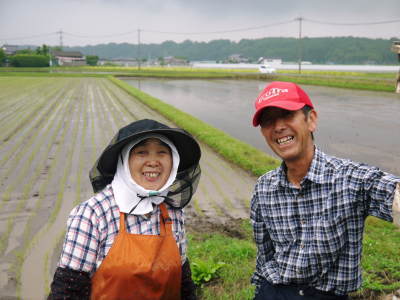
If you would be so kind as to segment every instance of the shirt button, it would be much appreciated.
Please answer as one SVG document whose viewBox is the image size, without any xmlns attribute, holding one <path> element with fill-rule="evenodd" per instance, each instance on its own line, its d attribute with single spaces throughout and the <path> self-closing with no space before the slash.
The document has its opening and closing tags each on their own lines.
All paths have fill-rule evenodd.
<svg viewBox="0 0 400 300">
<path fill-rule="evenodd" d="M 303 249 L 305 245 L 303 243 L 299 246 Z"/>
<path fill-rule="evenodd" d="M 304 219 L 302 219 L 301 222 L 302 226 L 303 225 L 306 223 Z"/>
<path fill-rule="evenodd" d="M 304 291 L 303 290 L 299 290 L 299 294 L 300 296 L 304 296 Z"/>
</svg>

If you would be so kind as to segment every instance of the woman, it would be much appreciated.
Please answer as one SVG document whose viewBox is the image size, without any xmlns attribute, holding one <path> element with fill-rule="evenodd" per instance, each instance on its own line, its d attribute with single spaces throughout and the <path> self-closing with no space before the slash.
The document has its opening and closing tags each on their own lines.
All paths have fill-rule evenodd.
<svg viewBox="0 0 400 300">
<path fill-rule="evenodd" d="M 134 122 L 120 129 L 103 152 L 89 174 L 96 195 L 73 209 L 68 220 L 68 227 L 60 259 L 51 286 L 49 299 L 195 299 L 195 287 L 191 277 L 190 265 L 186 257 L 186 240 L 182 208 L 188 203 L 197 187 L 200 175 L 199 163 L 201 152 L 198 144 L 191 135 L 181 129 L 171 128 L 155 121 L 146 119 Z"/>
</svg>

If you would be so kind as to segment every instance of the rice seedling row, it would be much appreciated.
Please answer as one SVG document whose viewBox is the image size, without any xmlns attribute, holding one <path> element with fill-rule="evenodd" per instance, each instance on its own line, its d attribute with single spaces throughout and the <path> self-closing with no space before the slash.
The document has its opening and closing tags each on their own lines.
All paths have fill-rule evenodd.
<svg viewBox="0 0 400 300">
<path fill-rule="evenodd" d="M 29 125 L 30 130 L 23 135 L 19 136 L 19 139 L 14 139 L 14 143 L 10 143 L 10 149 L 7 150 L 3 149 L 4 157 L 0 162 L 0 166 L 8 162 L 16 163 L 21 161 L 23 156 L 29 154 L 25 149 L 30 149 L 36 145 L 41 145 L 45 144 L 45 139 L 46 135 L 41 132 L 45 129 L 47 129 L 43 132 L 47 133 L 47 130 L 54 130 L 54 126 L 51 126 L 52 122 L 50 116 L 50 111 L 49 111 L 41 117 L 41 120 L 30 126 Z M 51 105 L 51 113 L 57 113 L 61 108 L 61 104 L 65 102 L 59 100 L 59 98 L 55 98 Z M 8 172 L 4 172 L 4 176 L 3 180 L 10 176 L 10 172 L 14 171 L 17 168 L 9 167 Z"/>
<path fill-rule="evenodd" d="M 14 227 L 15 218 L 16 218 L 25 206 L 29 198 L 32 188 L 39 178 L 48 158 L 48 152 L 42 153 L 41 159 L 38 159 L 39 155 L 38 154 L 42 145 L 39 141 L 29 154 L 26 161 L 22 161 L 21 166 L 12 169 L 18 169 L 18 176 L 14 178 L 12 184 L 7 185 L 7 188 L 3 195 L 3 204 L 6 200 L 9 204 L 8 211 L 12 212 L 7 219 L 7 224 L 5 232 L 3 232 L 0 242 L 0 254 L 3 254 L 6 249 L 11 231 Z M 25 178 L 26 182 L 22 188 L 22 192 L 19 196 L 17 201 L 9 201 L 11 197 L 10 196 L 16 188 L 20 187 Z M 58 138 L 58 133 L 56 130 L 53 136 L 54 140 Z M 50 149 L 53 143 L 49 143 L 48 146 Z M 34 159 L 36 160 L 36 165 L 32 164 Z M 62 145 L 57 145 L 60 150 Z M 62 125 L 60 121 L 59 129 Z M 36 196 L 32 199 L 38 198 Z"/>
<path fill-rule="evenodd" d="M 110 94 L 108 90 L 104 88 L 103 82 L 100 82 L 101 86 L 103 89 L 104 98 L 108 104 L 106 107 L 107 109 L 111 114 L 113 118 L 116 128 L 120 128 L 124 123 L 125 125 L 127 121 L 125 120 L 124 116 L 119 107 L 114 97 Z"/>
<path fill-rule="evenodd" d="M 69 121 L 73 124 L 60 139 L 60 144 L 64 146 L 55 155 L 58 159 L 54 160 L 59 162 L 54 167 L 50 168 L 48 176 L 56 178 L 62 176 L 58 181 L 56 193 L 53 197 L 49 197 L 49 189 L 51 189 L 54 183 L 50 181 L 45 182 L 43 187 L 44 193 L 47 193 L 46 202 L 52 209 L 46 213 L 47 223 L 43 224 L 40 231 L 35 237 L 35 241 L 30 247 L 32 251 L 39 249 L 43 252 L 51 254 L 64 229 L 66 218 L 80 194 L 75 186 L 78 183 L 76 174 L 80 168 L 82 160 L 78 156 L 86 156 L 80 153 L 85 150 L 82 144 L 76 142 L 84 140 L 86 133 L 86 127 L 83 131 L 81 124 L 87 122 L 82 120 L 86 119 L 85 104 L 79 97 L 75 97 L 74 102 L 70 109 L 72 112 Z M 34 260 L 38 259 L 43 262 L 41 266 L 45 265 L 47 255 L 38 255 Z M 50 274 L 42 274 L 42 278 L 47 280 Z M 81 92 L 75 86 L 76 92 Z M 60 209 L 64 214 L 59 215 Z M 56 171 L 61 170 L 61 174 Z M 61 157 L 66 159 L 60 159 Z M 25 274 L 21 271 L 20 273 Z"/>
<path fill-rule="evenodd" d="M 0 96 L 0 101 L 1 113 L 8 113 L 4 109 L 6 105 L 18 105 L 17 99 L 13 98 L 15 95 L 15 91 L 18 91 L 18 97 L 24 97 L 25 94 L 29 94 L 33 90 L 37 89 L 38 86 L 44 87 L 46 86 L 43 81 L 40 81 L 36 79 L 28 78 L 21 78 L 20 82 L 15 82 L 17 81 L 7 78 L 2 78 L 5 80 L 0 81 L 0 84 L 2 88 L 2 92 Z"/>
<path fill-rule="evenodd" d="M 20 248 L 16 250 L 14 254 L 15 258 L 13 262 L 11 270 L 14 272 L 18 283 L 20 283 L 21 271 L 22 266 L 25 257 L 27 253 L 35 243 L 37 240 L 37 236 L 33 239 L 30 238 L 35 230 L 38 230 L 37 218 L 41 214 L 39 213 L 43 208 L 43 203 L 46 197 L 47 189 L 50 181 L 42 178 L 41 182 L 38 187 L 38 199 L 35 203 L 35 205 L 32 209 L 32 213 L 26 223 L 23 234 L 22 244 Z M 60 117 L 58 124 L 57 129 L 51 139 L 54 143 L 49 143 L 48 150 L 47 154 L 50 154 L 50 148 L 55 146 L 54 142 L 57 138 L 58 134 L 60 134 L 64 120 Z M 52 164 L 47 168 L 50 172 L 55 168 L 56 160 L 52 160 Z M 57 143 L 57 148 L 52 154 L 56 153 L 61 150 L 62 145 Z M 65 110 L 59 113 L 63 115 L 69 111 L 69 106 L 65 105 Z M 17 289 L 21 288 L 18 284 Z M 68 104 L 69 100 L 64 102 Z"/>
<path fill-rule="evenodd" d="M 21 177 L 26 177 L 26 174 L 17 166 L 20 165 L 23 169 L 29 169 L 30 165 L 38 152 L 41 147 L 46 145 L 46 139 L 48 130 L 55 130 L 49 118 L 46 124 L 41 122 L 41 126 L 36 127 L 31 136 L 27 135 L 21 137 L 20 141 L 6 154 L 2 162 L 8 162 L 8 169 L 4 172 L 5 176 L 1 179 L 5 187 L 2 197 L 2 201 L 0 204 L 0 211 L 5 202 L 9 200 L 10 193 L 13 191 L 16 185 L 20 184 L 20 181 L 13 178 L 12 173 L 18 171 Z M 57 112 L 61 105 L 58 105 L 56 110 L 52 112 Z M 62 104 L 62 101 L 55 101 L 54 103 Z M 33 147 L 34 151 L 26 151 L 26 149 L 32 149 Z M 33 161 L 36 163 L 41 160 L 37 160 Z M 5 179 L 9 178 L 9 182 Z M 35 126 L 29 126 L 33 128 Z M 11 156 L 13 160 L 10 160 Z M 23 178 L 20 178 L 21 181 Z"/>
<path fill-rule="evenodd" d="M 235 183 L 233 179 L 226 175 L 227 174 L 226 169 L 229 168 L 233 168 L 233 166 L 229 164 L 222 165 L 213 160 L 214 155 L 209 158 L 202 164 L 206 166 L 211 170 L 211 173 L 219 178 L 219 182 L 223 180 L 222 186 L 228 186 L 231 188 L 225 191 L 231 192 L 230 196 L 226 195 L 224 196 L 228 199 L 232 199 L 230 198 L 233 197 L 240 200 L 241 206 L 240 208 L 246 215 L 249 211 L 249 196 L 252 192 L 244 188 L 248 186 L 248 184 L 238 186 L 236 182 Z M 233 209 L 233 202 L 237 203 L 237 201 L 233 201 L 229 200 L 231 206 Z M 224 188 L 219 185 L 219 190 Z M 242 170 L 237 169 L 235 171 L 239 172 Z M 222 193 L 226 193 L 223 190 Z"/>
<path fill-rule="evenodd" d="M 59 237 L 63 238 L 61 237 L 64 235 L 57 233 L 58 237 L 54 239 L 53 245 L 47 250 L 46 254 L 42 255 L 44 261 L 44 265 L 48 267 L 50 263 L 45 261 L 48 259 L 50 259 L 55 256 L 51 255 L 53 253 L 54 249 L 58 243 Z M 46 235 L 41 234 L 42 238 L 40 240 L 40 244 L 44 243 L 43 242 L 49 234 L 53 228 L 58 226 L 51 226 L 46 232 Z M 68 186 L 73 186 L 77 184 L 77 182 L 69 179 L 68 182 Z M 78 192 L 79 188 L 75 189 L 75 197 L 76 197 L 74 202 L 75 204 L 78 199 L 77 194 L 81 194 Z M 68 199 L 67 197 L 66 201 L 62 201 L 62 206 L 61 211 L 64 211 L 66 206 L 65 202 L 69 200 Z M 99 113 L 94 109 L 90 111 L 94 116 L 98 117 Z M 47 279 L 48 280 L 49 275 L 45 268 L 43 278 Z M 71 170 L 70 172 L 72 177 L 75 172 L 80 172 L 77 170 Z M 88 149 L 85 154 L 84 156 L 87 157 L 88 151 L 94 152 L 89 148 L 85 148 Z M 65 220 L 64 220 L 66 216 L 65 216 L 61 218 L 61 223 L 65 224 Z M 85 144 L 80 144 L 81 152 L 84 147 Z M 78 159 L 73 159 L 73 161 L 82 161 L 82 159 L 76 158 Z M 88 118 L 92 118 L 89 113 L 88 111 L 86 115 L 90 117 Z M 103 97 L 96 97 L 97 100 L 101 99 L 103 99 Z M 91 168 L 87 164 L 86 169 L 87 169 Z M 73 207 L 68 207 L 68 212 Z M 82 134 L 81 139 L 83 142 L 83 136 Z M 100 127 L 95 127 L 97 128 L 101 131 Z M 56 235 L 55 234 L 54 232 L 51 236 L 52 236 Z M 107 99 L 105 99 L 105 101 L 110 101 Z M 67 193 L 71 195 L 74 193 L 69 193 Z M 102 136 L 104 139 L 104 133 Z M 62 228 L 61 226 L 62 230 L 64 230 L 63 226 Z M 45 242 L 46 245 L 49 242 Z M 45 227 L 50 227 L 50 226 L 45 225 L 47 226 Z M 81 200 L 85 200 L 87 199 L 83 199 Z M 88 161 L 90 160 L 85 160 Z M 79 170 L 79 165 L 78 168 Z M 45 286 L 46 288 L 46 283 Z"/>
<path fill-rule="evenodd" d="M 38 94 L 30 99 L 36 99 L 35 97 L 43 98 L 46 103 L 46 107 L 39 112 L 35 115 L 32 115 L 31 121 L 28 125 L 29 120 L 25 120 L 25 129 L 18 132 L 17 131 L 11 132 L 11 136 L 8 136 L 8 140 L 12 136 L 14 136 L 13 143 L 8 143 L 3 139 L 3 144 L 0 144 L 0 151 L 4 152 L 3 151 L 3 147 L 8 147 L 12 144 L 15 151 L 16 145 L 17 145 L 16 141 L 26 142 L 30 135 L 36 134 L 35 133 L 42 122 L 50 115 L 51 115 L 56 106 L 58 101 L 63 98 L 67 90 L 65 86 L 60 85 L 59 87 L 55 87 L 54 93 L 50 94 Z M 23 108 L 29 110 L 32 104 L 28 103 Z M 9 125 L 9 123 L 2 125 L 7 128 Z M 18 122 L 18 118 L 15 118 L 15 122 Z M 4 158 L 2 161 L 6 160 Z M 19 127 L 22 129 L 22 126 Z"/>
<path fill-rule="evenodd" d="M 13 119 L 7 122 L 7 131 L 3 132 L 0 138 L 3 142 L 5 142 L 10 139 L 13 135 L 17 134 L 20 129 L 25 128 L 30 120 L 35 118 L 40 115 L 41 110 L 48 104 L 46 100 L 56 94 L 58 90 L 56 89 L 52 89 L 46 93 L 46 91 L 42 97 L 42 92 L 38 100 L 33 103 L 30 99 L 33 99 L 30 97 L 28 97 L 28 104 L 24 105 L 24 109 L 22 109 L 17 113 L 13 114 Z"/>
</svg>

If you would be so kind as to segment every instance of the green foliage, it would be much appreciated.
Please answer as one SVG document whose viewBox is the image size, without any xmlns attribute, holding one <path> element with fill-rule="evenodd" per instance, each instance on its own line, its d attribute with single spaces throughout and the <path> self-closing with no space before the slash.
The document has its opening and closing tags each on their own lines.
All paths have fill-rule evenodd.
<svg viewBox="0 0 400 300">
<path fill-rule="evenodd" d="M 10 56 L 11 65 L 15 67 L 48 67 L 49 65 L 49 56 L 30 54 L 18 54 L 11 57 Z"/>
<path fill-rule="evenodd" d="M 3 66 L 4 62 L 5 62 L 6 56 L 3 50 L 3 49 L 0 48 L 0 66 Z"/>
<path fill-rule="evenodd" d="M 42 47 L 38 47 L 36 50 L 36 54 L 39 55 L 45 55 L 45 56 L 49 55 L 50 48 L 47 45 L 43 44 Z"/>
<path fill-rule="evenodd" d="M 99 58 L 98 56 L 94 55 L 87 55 L 86 58 L 86 63 L 91 66 L 96 66 L 98 62 Z"/>
<path fill-rule="evenodd" d="M 17 49 L 16 54 L 35 54 L 34 51 L 33 51 L 30 49 L 20 49 L 22 50 L 18 50 Z"/>
<path fill-rule="evenodd" d="M 218 277 L 217 273 L 219 269 L 225 265 L 225 263 L 220 262 L 216 263 L 199 260 L 197 260 L 191 263 L 192 278 L 195 284 L 199 286 L 200 286 L 204 283 L 206 283 Z"/>
<path fill-rule="evenodd" d="M 63 51 L 63 48 L 60 46 L 54 46 L 50 48 L 52 49 L 50 50 L 59 51 Z"/>
<path fill-rule="evenodd" d="M 144 57 L 160 57 L 167 56 L 184 57 L 192 61 L 201 60 L 212 60 L 219 61 L 226 60 L 231 54 L 240 54 L 248 58 L 252 61 L 257 61 L 258 57 L 280 58 L 284 61 L 294 62 L 298 60 L 298 52 L 299 42 L 297 38 L 272 37 L 260 39 L 243 39 L 238 42 L 227 40 L 215 40 L 208 42 L 195 42 L 188 40 L 181 43 L 176 43 L 172 41 L 167 41 L 160 44 L 140 44 L 140 54 Z M 315 63 L 354 64 L 362 64 L 366 63 L 379 64 L 398 64 L 397 56 L 389 50 L 393 40 L 385 39 L 377 39 L 346 37 L 332 37 L 310 38 L 305 37 L 302 41 L 302 46 L 303 60 Z M 128 58 L 137 57 L 138 51 L 138 45 L 125 43 L 121 44 L 110 43 L 93 46 L 77 47 L 72 47 L 67 50 L 80 51 L 88 55 L 95 54 L 101 57 L 107 57 L 111 58 L 124 57 Z"/>
</svg>

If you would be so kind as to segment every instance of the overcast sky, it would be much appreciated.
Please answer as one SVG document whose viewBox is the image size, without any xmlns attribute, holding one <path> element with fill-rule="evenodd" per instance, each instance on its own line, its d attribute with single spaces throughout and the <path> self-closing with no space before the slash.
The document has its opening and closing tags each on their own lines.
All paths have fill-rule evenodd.
<svg viewBox="0 0 400 300">
<path fill-rule="evenodd" d="M 400 0 L 190 0 L 14 0 L 0 0 L 0 44 L 60 45 L 60 35 L 65 46 L 90 45 L 113 42 L 118 43 L 138 43 L 138 29 L 141 29 L 140 42 L 145 44 L 162 42 L 168 40 L 180 42 L 188 39 L 194 41 L 208 41 L 221 38 L 237 41 L 244 38 L 249 39 L 268 37 L 299 37 L 299 22 L 294 20 L 300 17 L 304 18 L 302 25 L 302 35 L 310 37 L 341 36 L 351 36 L 375 38 L 383 38 L 400 37 Z M 395 20 L 398 22 L 384 23 Z M 369 23 L 383 23 L 374 25 Z"/>
</svg>

